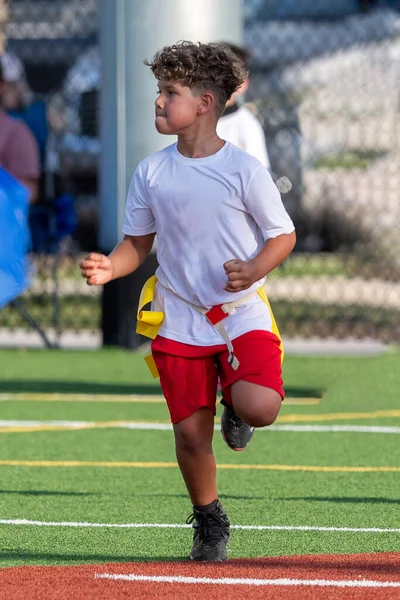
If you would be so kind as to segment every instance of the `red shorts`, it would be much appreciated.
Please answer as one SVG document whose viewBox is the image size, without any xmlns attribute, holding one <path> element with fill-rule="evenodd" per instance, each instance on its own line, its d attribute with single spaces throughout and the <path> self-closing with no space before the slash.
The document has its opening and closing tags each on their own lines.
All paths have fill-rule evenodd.
<svg viewBox="0 0 400 600">
<path fill-rule="evenodd" d="M 217 385 L 219 376 L 225 399 L 230 403 L 230 388 L 236 381 L 243 380 L 276 390 L 284 399 L 281 365 L 281 357 L 280 340 L 272 333 L 265 331 L 251 331 L 233 340 L 234 352 L 240 363 L 239 368 L 235 371 L 228 362 L 229 353 L 226 344 L 210 346 L 195 346 L 182 343 L 158 336 L 152 341 L 152 354 L 159 372 L 161 386 L 169 408 L 172 423 L 176 423 L 189 416 L 202 407 L 209 407 L 215 414 Z"/>
</svg>

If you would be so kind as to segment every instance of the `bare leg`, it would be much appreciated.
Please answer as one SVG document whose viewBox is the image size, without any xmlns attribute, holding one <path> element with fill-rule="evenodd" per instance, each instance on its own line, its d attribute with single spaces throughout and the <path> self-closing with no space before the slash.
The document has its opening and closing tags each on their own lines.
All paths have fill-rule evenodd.
<svg viewBox="0 0 400 600">
<path fill-rule="evenodd" d="M 209 504 L 218 498 L 218 494 L 216 486 L 216 465 L 212 447 L 212 443 L 214 428 L 214 413 L 208 408 L 204 407 L 198 410 L 190 416 L 174 425 L 174 429 L 177 460 L 193 505 L 204 506 Z"/>
<path fill-rule="evenodd" d="M 232 405 L 236 414 L 244 422 L 252 427 L 262 427 L 270 425 L 276 420 L 281 406 L 281 397 L 279 393 L 272 389 L 256 384 L 240 380 L 233 384 L 231 390 Z"/>
</svg>

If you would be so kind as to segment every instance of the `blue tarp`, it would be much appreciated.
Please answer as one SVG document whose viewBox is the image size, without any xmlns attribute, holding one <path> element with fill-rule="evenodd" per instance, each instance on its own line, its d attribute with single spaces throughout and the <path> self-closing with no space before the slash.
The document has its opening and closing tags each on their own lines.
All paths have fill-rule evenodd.
<svg viewBox="0 0 400 600">
<path fill-rule="evenodd" d="M 29 193 L 26 187 L 21 184 L 5 170 L 0 167 L 0 308 L 20 295 L 29 286 L 29 263 L 27 254 L 30 241 L 28 222 L 29 200 Z"/>
</svg>

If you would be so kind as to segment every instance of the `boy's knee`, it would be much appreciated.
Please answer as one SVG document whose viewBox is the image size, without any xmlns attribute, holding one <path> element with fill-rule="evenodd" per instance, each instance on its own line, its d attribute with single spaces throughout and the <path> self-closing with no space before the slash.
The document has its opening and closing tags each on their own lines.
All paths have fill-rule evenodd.
<svg viewBox="0 0 400 600">
<path fill-rule="evenodd" d="M 179 424 L 174 426 L 175 442 L 177 449 L 191 454 L 195 454 L 204 450 L 210 446 L 210 441 L 196 428 L 183 426 Z"/>
<path fill-rule="evenodd" d="M 279 393 L 269 388 L 264 390 L 262 394 L 258 393 L 254 396 L 234 403 L 234 408 L 237 415 L 246 423 L 252 427 L 265 427 L 273 424 L 278 416 L 282 401 Z"/>
<path fill-rule="evenodd" d="M 270 411 L 263 409 L 265 410 L 254 411 L 250 411 L 245 414 L 241 417 L 243 421 L 252 427 L 260 428 L 261 427 L 265 427 L 273 424 L 278 416 L 278 411 Z"/>
</svg>

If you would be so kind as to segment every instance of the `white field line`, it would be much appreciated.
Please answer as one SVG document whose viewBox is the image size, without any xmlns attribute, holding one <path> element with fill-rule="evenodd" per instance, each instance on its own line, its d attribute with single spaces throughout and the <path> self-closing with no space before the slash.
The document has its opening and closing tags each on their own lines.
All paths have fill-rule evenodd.
<svg viewBox="0 0 400 600">
<path fill-rule="evenodd" d="M 131 523 L 123 524 L 79 522 L 54 522 L 38 521 L 22 519 L 0 519 L 0 525 L 16 525 L 20 526 L 24 525 L 33 526 L 56 527 L 71 527 L 94 528 L 123 528 L 134 529 L 139 528 L 180 529 L 192 528 L 192 525 L 184 524 L 146 523 Z M 231 529 L 261 531 L 271 530 L 280 531 L 305 531 L 328 532 L 353 533 L 400 533 L 400 528 L 365 528 L 343 527 L 305 526 L 242 525 L 231 525 Z"/>
<path fill-rule="evenodd" d="M 275 431 L 306 432 L 343 432 L 366 433 L 393 434 L 400 434 L 400 427 L 392 426 L 369 426 L 347 425 L 330 425 L 326 426 L 322 425 L 273 425 L 263 429 L 267 430 L 271 429 Z"/>
<path fill-rule="evenodd" d="M 114 422 L 66 421 L 0 420 L 0 428 L 44 428 L 79 429 L 104 428 L 116 428 L 136 430 L 147 430 L 172 431 L 172 425 L 168 423 L 124 421 Z M 400 434 L 400 426 L 374 426 L 352 425 L 272 425 L 264 428 L 260 428 L 256 431 L 300 432 L 321 432 L 325 433 L 330 432 L 371 433 L 380 434 Z M 215 430 L 220 430 L 220 424 L 215 424 Z"/>
<path fill-rule="evenodd" d="M 128 581 L 165 583 L 188 584 L 206 584 L 229 585 L 268 586 L 306 586 L 329 587 L 352 588 L 400 588 L 400 582 L 387 581 L 361 580 L 313 580 L 291 579 L 287 578 L 279 579 L 261 579 L 239 578 L 222 578 L 218 579 L 210 578 L 202 578 L 178 576 L 148 576 L 132 574 L 118 574 L 105 573 L 93 575 L 95 579 L 123 580 Z"/>
</svg>

